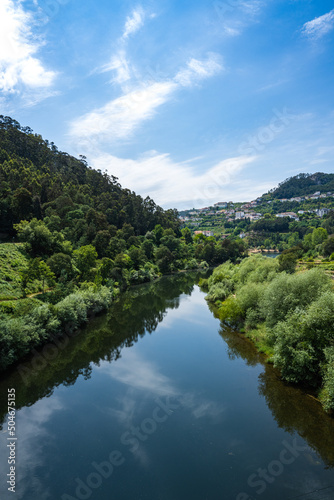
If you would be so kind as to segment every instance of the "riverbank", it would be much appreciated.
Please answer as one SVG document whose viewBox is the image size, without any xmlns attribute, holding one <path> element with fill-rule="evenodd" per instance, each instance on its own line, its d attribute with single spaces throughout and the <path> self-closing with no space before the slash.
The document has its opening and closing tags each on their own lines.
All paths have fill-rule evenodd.
<svg viewBox="0 0 334 500">
<path fill-rule="evenodd" d="M 117 295 L 117 291 L 101 286 L 88 285 L 69 295 L 55 305 L 46 303 L 42 303 L 36 300 L 31 311 L 23 315 L 12 316 L 3 314 L 0 320 L 1 343 L 0 371 L 3 371 L 24 358 L 34 349 L 40 347 L 54 339 L 72 333 L 83 324 L 87 323 L 90 317 L 104 311 L 111 305 L 113 298 Z"/>
<path fill-rule="evenodd" d="M 79 328 L 87 324 L 97 315 L 107 311 L 127 290 L 141 286 L 141 284 L 131 286 L 122 292 L 116 287 L 112 288 L 90 284 L 84 285 L 73 293 L 68 295 L 54 305 L 37 299 L 38 295 L 33 298 L 15 299 L 14 304 L 8 303 L 2 305 L 3 313 L 0 319 L 0 344 L 1 348 L 0 365 L 0 372 L 14 368 L 31 356 L 35 355 L 36 351 L 52 343 L 56 343 L 63 338 L 75 335 Z M 154 278 L 149 283 L 155 283 L 165 277 L 170 277 L 193 272 L 204 274 L 213 270 L 204 267 L 192 270 L 183 270 Z M 40 298 L 46 299 L 45 294 L 40 294 Z"/>
<path fill-rule="evenodd" d="M 332 279 L 321 269 L 304 270 L 291 274 L 280 271 L 279 261 L 261 256 L 251 256 L 238 265 L 228 263 L 218 267 L 206 283 L 208 293 L 206 297 L 209 303 L 213 303 L 222 322 L 232 326 L 242 332 L 252 341 L 259 351 L 265 353 L 269 362 L 279 369 L 282 379 L 291 383 L 310 387 L 317 395 L 326 411 L 334 412 L 334 334 L 332 326 L 334 314 L 334 295 Z"/>
</svg>

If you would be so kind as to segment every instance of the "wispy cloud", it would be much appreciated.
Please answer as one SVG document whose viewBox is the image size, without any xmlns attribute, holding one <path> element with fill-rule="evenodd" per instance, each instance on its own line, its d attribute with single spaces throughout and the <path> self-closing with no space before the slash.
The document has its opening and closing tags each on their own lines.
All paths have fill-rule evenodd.
<svg viewBox="0 0 334 500">
<path fill-rule="evenodd" d="M 194 85 L 200 81 L 209 78 L 222 71 L 223 67 L 220 62 L 219 55 L 210 53 L 205 61 L 191 59 L 185 67 L 177 73 L 174 78 L 159 82 L 140 83 L 136 88 L 109 102 L 105 105 L 74 120 L 70 125 L 70 135 L 82 149 L 86 144 L 91 148 L 107 140 L 112 141 L 129 138 L 136 128 L 143 122 L 151 118 L 155 115 L 157 108 L 166 103 L 177 90 Z M 125 71 L 123 78 L 127 78 L 127 72 Z M 119 80 L 123 76 L 119 73 Z"/>
<path fill-rule="evenodd" d="M 100 68 L 100 72 L 103 73 L 113 71 L 116 73 L 112 81 L 121 85 L 130 80 L 131 76 L 130 64 L 127 59 L 126 51 L 124 49 L 120 49 L 117 53 L 113 55 L 109 63 L 105 64 Z"/>
<path fill-rule="evenodd" d="M 94 72 L 104 73 L 109 72 L 114 72 L 114 76 L 111 82 L 122 85 L 130 80 L 133 73 L 131 66 L 128 60 L 127 51 L 127 46 L 129 37 L 139 31 L 144 25 L 147 15 L 142 7 L 139 7 L 133 11 L 131 15 L 127 17 L 122 35 L 116 42 L 116 48 L 108 63 L 103 65 L 95 70 Z M 148 18 L 152 18 L 156 16 L 152 14 Z"/>
<path fill-rule="evenodd" d="M 215 1 L 213 4 L 220 23 L 222 27 L 222 33 L 229 37 L 233 37 L 241 35 L 245 28 L 250 24 L 255 22 L 263 7 L 263 0 L 224 0 L 222 1 Z"/>
<path fill-rule="evenodd" d="M 19 92 L 22 86 L 27 89 L 39 89 L 52 86 L 56 73 L 46 69 L 42 61 L 36 56 L 42 44 L 37 42 L 32 33 L 31 28 L 33 21 L 32 15 L 23 10 L 21 2 L 15 2 L 12 0 L 2 0 L 0 4 L 0 91 L 7 93 Z"/>
<path fill-rule="evenodd" d="M 157 108 L 166 102 L 168 98 L 175 89 L 176 84 L 171 81 L 163 83 L 154 83 L 145 87 L 137 89 L 109 102 L 104 106 L 76 119 L 70 126 L 70 136 L 77 141 L 80 147 L 85 147 L 86 143 L 89 149 L 108 140 L 113 141 L 128 138 L 139 125 L 153 116 Z"/>
<path fill-rule="evenodd" d="M 305 23 L 302 29 L 302 33 L 306 36 L 312 39 L 318 39 L 322 37 L 329 32 L 334 28 L 334 9 L 328 13 L 322 16 L 316 18 L 309 22 Z"/>
<path fill-rule="evenodd" d="M 128 16 L 125 25 L 124 32 L 122 37 L 124 40 L 126 39 L 132 34 L 136 33 L 144 24 L 145 17 L 145 13 L 143 9 L 140 7 L 133 11 L 131 16 Z"/>
<path fill-rule="evenodd" d="M 177 73 L 174 79 L 174 81 L 184 87 L 192 86 L 196 81 L 204 79 L 209 78 L 220 72 L 223 68 L 221 62 L 221 58 L 217 54 L 211 53 L 206 60 L 201 61 L 193 58 L 188 62 L 186 67 Z"/>
<path fill-rule="evenodd" d="M 109 154 L 101 154 L 91 161 L 93 167 L 117 176 L 122 184 L 144 196 L 150 196 L 159 204 L 166 207 L 174 206 L 187 208 L 195 206 L 203 206 L 220 198 L 229 199 L 247 200 L 249 196 L 253 196 L 255 191 L 262 195 L 264 187 L 245 180 L 238 185 L 240 174 L 254 161 L 256 157 L 241 156 L 220 161 L 204 172 L 198 172 L 197 160 L 176 163 L 168 154 L 160 154 L 152 150 L 135 160 L 131 159 L 119 158 Z"/>
</svg>

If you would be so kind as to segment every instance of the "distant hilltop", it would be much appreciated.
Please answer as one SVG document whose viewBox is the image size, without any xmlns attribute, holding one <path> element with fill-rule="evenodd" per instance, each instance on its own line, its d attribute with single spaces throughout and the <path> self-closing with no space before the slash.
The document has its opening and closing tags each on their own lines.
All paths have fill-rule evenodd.
<svg viewBox="0 0 334 500">
<path fill-rule="evenodd" d="M 271 190 L 259 197 L 249 202 L 238 203 L 231 201 L 226 201 L 218 202 L 207 207 L 197 208 L 193 214 L 190 210 L 179 211 L 180 215 L 187 214 L 194 215 L 200 213 L 208 213 L 209 216 L 211 212 L 221 209 L 232 209 L 236 206 L 246 209 L 254 208 L 264 203 L 270 203 L 274 201 L 287 202 L 295 202 L 300 203 L 306 200 L 315 201 L 334 197 L 334 174 L 319 173 L 309 174 L 302 173 L 287 179 Z"/>
<path fill-rule="evenodd" d="M 273 198 L 274 199 L 284 199 L 284 201 L 300 197 L 315 196 L 321 196 L 326 197 L 326 195 L 334 192 L 334 174 L 327 174 L 318 172 L 314 174 L 306 174 L 302 173 L 287 179 L 281 183 L 280 183 L 278 187 L 271 190 L 266 194 L 262 196 L 267 199 Z"/>
</svg>

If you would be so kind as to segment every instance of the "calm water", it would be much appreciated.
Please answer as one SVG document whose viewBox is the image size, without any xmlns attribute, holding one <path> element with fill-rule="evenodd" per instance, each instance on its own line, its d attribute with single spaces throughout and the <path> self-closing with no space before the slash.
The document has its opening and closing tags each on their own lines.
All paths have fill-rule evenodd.
<svg viewBox="0 0 334 500">
<path fill-rule="evenodd" d="M 133 289 L 106 315 L 94 319 L 87 329 L 71 341 L 64 352 L 34 371 L 30 361 L 21 372 L 25 379 L 16 371 L 2 379 L 0 386 L 0 416 L 6 425 L 6 396 L 8 388 L 15 387 L 17 394 L 17 437 L 18 481 L 16 495 L 6 491 L 5 476 L 8 471 L 5 431 L 0 434 L 1 464 L 0 499 L 14 498 L 28 500 L 60 499 L 127 500 L 268 500 L 317 500 L 334 498 L 334 421 L 324 414 L 316 401 L 297 390 L 281 383 L 276 374 L 242 336 L 223 328 L 208 307 L 201 292 L 195 284 L 197 275 L 185 274 Z"/>
</svg>

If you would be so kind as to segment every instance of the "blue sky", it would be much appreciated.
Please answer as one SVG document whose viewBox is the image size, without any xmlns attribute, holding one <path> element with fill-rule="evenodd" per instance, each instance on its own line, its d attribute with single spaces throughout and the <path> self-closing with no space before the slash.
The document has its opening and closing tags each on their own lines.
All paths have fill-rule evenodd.
<svg viewBox="0 0 334 500">
<path fill-rule="evenodd" d="M 123 186 L 149 197 L 164 207 L 188 208 L 205 206 L 216 201 L 245 201 L 255 198 L 286 178 L 301 172 L 334 172 L 334 2 L 307 0 L 243 0 L 211 1 L 153 0 L 140 2 L 99 0 L 0 0 L 0 113 L 9 115 L 57 144 L 60 149 L 76 156 L 85 155 L 92 166 L 117 176 Z"/>
</svg>

